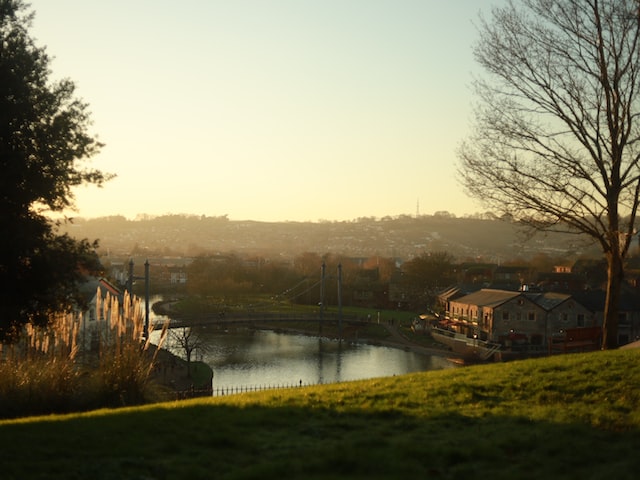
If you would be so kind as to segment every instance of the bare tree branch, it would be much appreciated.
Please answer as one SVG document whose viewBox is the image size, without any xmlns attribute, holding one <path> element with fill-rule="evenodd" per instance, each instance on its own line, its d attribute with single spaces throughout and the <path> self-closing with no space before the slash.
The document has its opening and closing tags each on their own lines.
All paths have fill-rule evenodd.
<svg viewBox="0 0 640 480">
<path fill-rule="evenodd" d="M 599 244 L 608 261 L 610 275 L 605 315 L 610 331 L 605 345 L 615 346 L 617 330 L 617 308 L 625 258 L 634 232 L 640 194 L 640 97 L 638 93 L 640 78 L 640 16 L 637 0 L 520 0 L 492 10 L 490 19 L 481 18 L 479 25 L 480 39 L 474 51 L 476 60 L 485 70 L 486 76 L 475 81 L 474 87 L 477 98 L 475 130 L 459 149 L 459 169 L 461 180 L 468 193 L 482 202 L 499 216 L 507 216 L 540 230 L 560 230 L 586 234 Z"/>
</svg>

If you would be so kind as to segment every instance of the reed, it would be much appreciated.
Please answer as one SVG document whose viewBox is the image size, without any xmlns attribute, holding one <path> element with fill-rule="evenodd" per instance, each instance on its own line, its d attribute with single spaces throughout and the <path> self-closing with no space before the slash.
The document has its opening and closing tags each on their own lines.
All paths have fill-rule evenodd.
<svg viewBox="0 0 640 480">
<path fill-rule="evenodd" d="M 81 331 L 85 323 L 80 313 L 51 314 L 49 325 L 40 329 L 27 323 L 17 342 L 12 344 L 0 344 L 0 416 L 6 418 L 28 415 L 76 411 L 108 406 L 118 406 L 145 403 L 149 378 L 158 350 L 151 353 L 149 340 L 143 340 L 144 319 L 140 300 L 125 295 L 121 306 L 117 297 L 107 294 L 103 299 L 98 289 L 96 306 L 97 320 L 92 324 L 90 333 Z M 79 340 L 87 335 L 96 339 L 91 346 Z M 160 342 L 164 342 L 167 329 L 165 325 Z"/>
<path fill-rule="evenodd" d="M 141 302 L 131 298 L 126 292 L 122 306 L 118 305 L 118 299 L 109 295 L 97 305 L 102 308 L 102 315 L 107 321 L 108 328 L 103 329 L 104 336 L 100 339 L 99 356 L 99 366 L 97 371 L 99 386 L 108 405 L 113 406 L 131 405 L 145 403 L 148 382 L 157 354 L 157 348 L 153 354 L 149 354 L 150 340 L 143 338 L 144 326 L 144 313 L 141 307 Z M 168 324 L 164 324 L 160 340 L 159 348 L 166 338 Z"/>
</svg>

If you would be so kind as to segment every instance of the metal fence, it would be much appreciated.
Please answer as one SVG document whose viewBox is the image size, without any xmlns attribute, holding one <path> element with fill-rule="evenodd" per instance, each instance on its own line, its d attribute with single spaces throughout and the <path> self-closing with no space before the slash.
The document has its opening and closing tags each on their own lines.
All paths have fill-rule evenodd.
<svg viewBox="0 0 640 480">
<path fill-rule="evenodd" d="M 223 387 L 217 387 L 213 388 L 212 396 L 218 396 L 231 395 L 235 394 L 270 390 L 283 389 L 300 388 L 305 386 L 309 386 L 312 384 L 306 384 L 301 381 L 297 383 L 286 384 L 264 385 L 235 386 Z"/>
<path fill-rule="evenodd" d="M 270 390 L 299 388 L 307 386 L 311 386 L 315 384 L 304 383 L 301 381 L 297 383 L 271 384 L 257 385 L 233 386 L 221 386 L 208 389 L 191 389 L 180 391 L 176 391 L 173 396 L 176 400 L 200 397 L 221 396 Z"/>
</svg>

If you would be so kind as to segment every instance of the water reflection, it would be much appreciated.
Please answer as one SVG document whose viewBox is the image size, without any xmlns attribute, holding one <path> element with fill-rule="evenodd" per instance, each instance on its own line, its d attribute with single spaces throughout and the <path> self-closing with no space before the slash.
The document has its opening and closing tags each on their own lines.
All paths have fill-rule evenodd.
<svg viewBox="0 0 640 480">
<path fill-rule="evenodd" d="M 394 348 L 361 344 L 351 344 L 323 338 L 266 331 L 243 329 L 222 330 L 202 327 L 196 331 L 205 348 L 196 352 L 196 358 L 207 363 L 214 371 L 214 388 L 221 388 L 278 385 L 333 383 L 354 380 L 399 375 L 413 372 L 453 368 L 452 364 L 444 358 L 420 354 Z M 184 357 L 184 352 L 173 350 L 178 355 Z"/>
<path fill-rule="evenodd" d="M 197 359 L 204 361 L 214 370 L 214 388 L 245 386 L 280 385 L 331 383 L 378 377 L 383 377 L 421 371 L 452 368 L 451 363 L 441 357 L 424 355 L 393 348 L 360 344 L 350 344 L 322 338 L 265 331 L 241 330 L 211 332 L 201 328 L 198 334 L 206 349 L 196 352 Z M 180 351 L 176 349 L 175 354 L 181 355 Z"/>
</svg>

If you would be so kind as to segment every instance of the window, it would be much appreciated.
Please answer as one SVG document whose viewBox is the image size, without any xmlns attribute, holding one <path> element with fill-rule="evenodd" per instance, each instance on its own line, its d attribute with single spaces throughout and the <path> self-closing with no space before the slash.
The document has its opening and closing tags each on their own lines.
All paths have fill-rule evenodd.
<svg viewBox="0 0 640 480">
<path fill-rule="evenodd" d="M 502 314 L 502 319 L 506 321 L 510 320 L 509 319 L 509 312 L 507 311 L 503 311 Z"/>
<path fill-rule="evenodd" d="M 569 321 L 569 317 L 567 313 L 561 313 L 560 315 L 560 319 L 563 324 L 567 324 Z"/>
<path fill-rule="evenodd" d="M 628 325 L 627 317 L 627 313 L 625 312 L 619 312 L 618 317 L 619 317 L 618 319 L 619 325 Z"/>
<path fill-rule="evenodd" d="M 531 321 L 535 321 L 536 319 L 536 315 L 534 311 L 530 311 L 529 313 L 528 311 L 528 320 Z"/>
<path fill-rule="evenodd" d="M 577 314 L 577 326 L 580 327 L 584 327 L 585 325 L 585 319 L 584 314 Z"/>
</svg>

